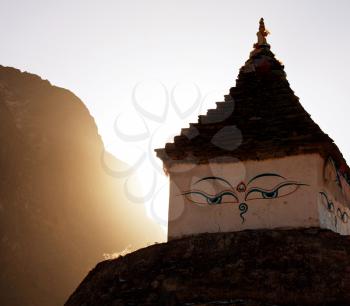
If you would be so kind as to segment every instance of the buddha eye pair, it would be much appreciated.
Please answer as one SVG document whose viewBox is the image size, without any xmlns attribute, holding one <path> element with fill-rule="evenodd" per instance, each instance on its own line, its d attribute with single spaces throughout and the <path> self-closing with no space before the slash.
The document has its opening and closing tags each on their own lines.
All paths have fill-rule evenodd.
<svg viewBox="0 0 350 306">
<path fill-rule="evenodd" d="M 250 188 L 247 192 L 244 199 L 246 201 L 257 199 L 273 199 L 285 196 L 290 194 L 296 191 L 301 185 L 306 185 L 301 183 L 293 182 L 282 182 L 270 190 L 262 189 L 264 188 L 254 187 Z M 190 201 L 199 204 L 204 204 L 215 205 L 227 203 L 236 203 L 240 202 L 237 196 L 233 191 L 229 190 L 222 191 L 216 194 L 212 195 L 200 190 L 190 190 L 182 194 Z"/>
</svg>

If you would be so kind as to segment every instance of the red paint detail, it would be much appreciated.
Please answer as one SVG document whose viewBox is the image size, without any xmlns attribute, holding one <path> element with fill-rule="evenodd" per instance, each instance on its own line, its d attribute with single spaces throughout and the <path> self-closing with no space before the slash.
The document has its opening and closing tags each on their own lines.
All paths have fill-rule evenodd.
<svg viewBox="0 0 350 306">
<path fill-rule="evenodd" d="M 239 185 L 238 183 L 236 190 L 239 192 L 245 192 L 246 190 L 246 186 L 242 181 Z"/>
</svg>

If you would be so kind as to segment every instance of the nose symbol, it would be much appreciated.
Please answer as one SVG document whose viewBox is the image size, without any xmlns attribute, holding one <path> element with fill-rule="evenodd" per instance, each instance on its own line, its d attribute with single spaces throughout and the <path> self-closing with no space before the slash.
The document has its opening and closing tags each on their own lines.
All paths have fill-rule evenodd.
<svg viewBox="0 0 350 306">
<path fill-rule="evenodd" d="M 245 203 L 240 203 L 238 207 L 240 211 L 240 216 L 242 220 L 242 225 L 245 221 L 245 219 L 243 215 L 248 211 L 248 205 Z"/>
</svg>

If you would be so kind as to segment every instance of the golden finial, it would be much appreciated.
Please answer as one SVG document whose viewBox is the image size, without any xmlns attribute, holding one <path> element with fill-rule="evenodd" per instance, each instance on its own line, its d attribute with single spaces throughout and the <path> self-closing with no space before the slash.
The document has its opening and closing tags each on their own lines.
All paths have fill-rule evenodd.
<svg viewBox="0 0 350 306">
<path fill-rule="evenodd" d="M 269 33 L 266 29 L 265 27 L 264 20 L 262 17 L 259 22 L 259 31 L 257 33 L 258 40 L 256 44 L 255 43 L 255 47 L 261 46 L 266 45 L 264 46 L 269 46 L 269 45 L 266 40 L 266 36 L 267 37 Z"/>
</svg>

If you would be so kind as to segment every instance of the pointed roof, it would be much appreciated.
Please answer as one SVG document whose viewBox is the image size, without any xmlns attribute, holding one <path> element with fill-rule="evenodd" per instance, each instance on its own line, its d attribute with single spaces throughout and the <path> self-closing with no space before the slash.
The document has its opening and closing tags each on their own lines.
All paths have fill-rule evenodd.
<svg viewBox="0 0 350 306">
<path fill-rule="evenodd" d="M 217 109 L 209 109 L 206 115 L 200 115 L 197 123 L 191 123 L 189 128 L 182 129 L 181 134 L 175 137 L 173 143 L 167 143 L 163 149 L 156 149 L 157 156 L 163 160 L 165 168 L 175 162 L 186 162 L 207 163 L 213 160 L 220 161 L 222 157 L 243 160 L 258 160 L 309 153 L 318 153 L 325 158 L 332 156 L 337 166 L 350 171 L 340 151 L 331 138 L 323 132 L 301 105 L 298 98 L 290 87 L 282 63 L 275 58 L 266 39 L 268 32 L 265 28 L 264 22 L 261 18 L 258 34 L 258 40 L 249 58 L 240 70 L 235 87 L 232 87 L 224 102 L 217 102 Z"/>
</svg>

